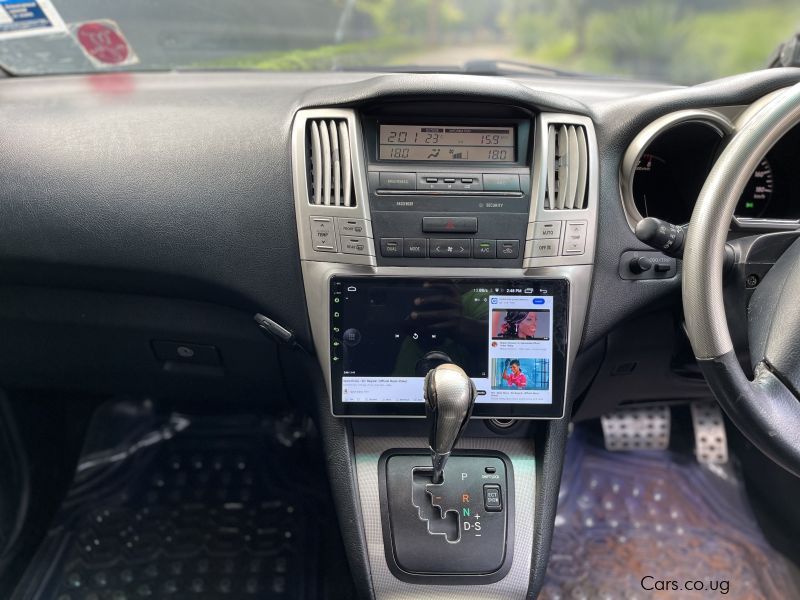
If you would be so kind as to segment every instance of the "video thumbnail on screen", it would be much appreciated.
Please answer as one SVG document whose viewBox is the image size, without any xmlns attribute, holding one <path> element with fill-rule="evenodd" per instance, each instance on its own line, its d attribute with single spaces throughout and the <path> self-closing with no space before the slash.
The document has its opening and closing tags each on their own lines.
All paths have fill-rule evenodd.
<svg viewBox="0 0 800 600">
<path fill-rule="evenodd" d="M 547 390 L 550 386 L 550 360 L 545 358 L 493 358 L 492 363 L 491 386 L 493 390 Z"/>
<path fill-rule="evenodd" d="M 491 323 L 491 336 L 493 340 L 548 340 L 550 336 L 550 310 L 509 310 L 493 309 Z"/>
</svg>

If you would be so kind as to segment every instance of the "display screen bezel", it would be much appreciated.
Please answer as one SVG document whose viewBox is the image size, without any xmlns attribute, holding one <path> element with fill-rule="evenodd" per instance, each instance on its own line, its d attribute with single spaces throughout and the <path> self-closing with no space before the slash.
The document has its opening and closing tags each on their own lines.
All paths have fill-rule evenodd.
<svg viewBox="0 0 800 600">
<path fill-rule="evenodd" d="M 553 332 L 552 349 L 552 404 L 503 404 L 499 403 L 483 404 L 476 402 L 473 412 L 473 418 L 501 418 L 556 419 L 564 416 L 569 330 L 569 280 L 562 278 L 530 278 L 522 279 L 455 277 L 431 277 L 351 276 L 332 276 L 329 281 L 329 333 L 333 331 L 333 314 L 341 306 L 334 303 L 334 292 L 337 284 L 344 286 L 365 281 L 398 285 L 420 286 L 428 282 L 465 284 L 486 287 L 502 286 L 515 288 L 546 287 L 553 299 L 552 328 Z M 329 359 L 331 378 L 331 391 L 332 413 L 337 416 L 382 417 L 424 417 L 424 403 L 342 402 L 342 388 L 343 364 Z M 334 355 L 333 339 L 328 335 L 329 358 Z"/>
<path fill-rule="evenodd" d="M 416 117 L 412 118 L 389 116 L 364 117 L 363 122 L 368 162 L 373 165 L 391 166 L 408 170 L 448 170 L 456 168 L 462 171 L 470 171 L 481 172 L 484 168 L 507 169 L 529 167 L 532 159 L 532 150 L 529 145 L 534 124 L 530 118 L 511 118 L 503 116 L 493 117 L 445 117 L 433 115 L 428 117 Z M 406 125 L 484 127 L 512 127 L 515 147 L 513 161 L 437 161 L 380 159 L 380 125 Z"/>
</svg>

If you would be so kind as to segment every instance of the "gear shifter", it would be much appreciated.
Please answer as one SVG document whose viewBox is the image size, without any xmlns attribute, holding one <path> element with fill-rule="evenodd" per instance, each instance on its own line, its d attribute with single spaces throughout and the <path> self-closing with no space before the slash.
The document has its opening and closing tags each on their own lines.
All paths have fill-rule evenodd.
<svg viewBox="0 0 800 600">
<path fill-rule="evenodd" d="M 472 412 L 476 396 L 476 389 L 474 383 L 461 368 L 453 364 L 447 363 L 430 370 L 425 377 L 424 390 L 426 413 L 430 428 L 429 441 L 433 467 L 432 483 L 442 484 L 444 466 L 453 448 L 463 432 Z"/>
<path fill-rule="evenodd" d="M 384 546 L 390 570 L 400 580 L 412 583 L 485 583 L 499 581 L 511 569 L 514 535 L 509 535 L 514 518 L 513 468 L 509 458 L 499 451 L 472 448 L 451 456 L 452 451 L 466 427 L 477 395 L 474 383 L 459 366 L 445 362 L 427 372 L 424 384 L 426 414 L 430 428 L 429 447 L 433 468 L 425 466 L 427 452 L 423 449 L 403 448 L 386 450 L 379 459 L 380 491 L 382 501 Z"/>
</svg>

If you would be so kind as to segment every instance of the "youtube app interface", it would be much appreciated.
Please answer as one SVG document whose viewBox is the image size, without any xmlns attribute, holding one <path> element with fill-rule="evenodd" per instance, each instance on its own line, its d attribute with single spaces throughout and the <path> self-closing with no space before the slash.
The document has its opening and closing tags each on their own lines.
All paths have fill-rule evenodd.
<svg viewBox="0 0 800 600">
<path fill-rule="evenodd" d="M 423 403 L 423 379 L 430 369 L 447 362 L 460 365 L 473 380 L 478 391 L 477 404 L 547 405 L 552 404 L 554 301 L 551 288 L 533 283 L 472 282 L 461 280 L 401 280 L 390 278 L 334 278 L 331 285 L 331 350 L 332 372 L 340 377 L 341 403 Z"/>
</svg>

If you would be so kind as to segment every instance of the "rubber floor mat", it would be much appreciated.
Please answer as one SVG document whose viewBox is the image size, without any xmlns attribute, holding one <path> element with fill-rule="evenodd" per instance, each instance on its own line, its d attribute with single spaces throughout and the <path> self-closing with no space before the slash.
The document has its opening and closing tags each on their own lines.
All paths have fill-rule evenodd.
<svg viewBox="0 0 800 600">
<path fill-rule="evenodd" d="M 742 485 L 729 469 L 713 472 L 690 458 L 669 452 L 638 451 L 613 454 L 586 440 L 580 428 L 569 441 L 549 566 L 541 597 L 548 600 L 565 599 L 704 598 L 779 599 L 800 598 L 800 591 L 791 565 L 766 542 L 750 509 Z"/>
<path fill-rule="evenodd" d="M 194 422 L 183 431 L 160 437 L 156 430 L 130 446 L 140 450 L 128 456 L 91 469 L 89 477 L 77 478 L 50 532 L 14 595 L 23 600 L 94 600 L 258 598 L 296 599 L 313 597 L 319 558 L 316 515 L 303 487 L 285 476 L 298 468 L 292 463 L 283 461 L 267 443 L 265 433 L 243 427 L 221 428 Z"/>
</svg>

